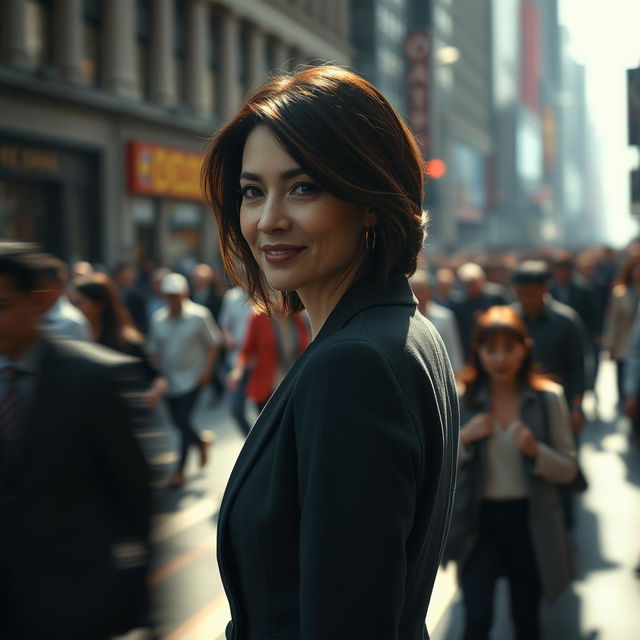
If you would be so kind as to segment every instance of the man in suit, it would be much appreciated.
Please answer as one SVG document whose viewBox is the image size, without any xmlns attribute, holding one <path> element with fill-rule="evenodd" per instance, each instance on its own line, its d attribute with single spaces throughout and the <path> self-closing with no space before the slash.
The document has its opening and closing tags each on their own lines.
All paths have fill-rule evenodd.
<svg viewBox="0 0 640 640">
<path fill-rule="evenodd" d="M 127 397 L 131 399 L 137 361 L 89 343 L 57 341 L 45 336 L 39 328 L 51 298 L 43 288 L 42 272 L 47 258 L 32 244 L 1 242 L 0 251 L 0 523 L 0 637 L 25 640 L 102 640 L 133 626 L 145 608 L 144 570 L 150 519 L 150 496 L 147 467 L 133 432 L 146 413 L 127 404 L 122 393 L 126 382 Z"/>
</svg>

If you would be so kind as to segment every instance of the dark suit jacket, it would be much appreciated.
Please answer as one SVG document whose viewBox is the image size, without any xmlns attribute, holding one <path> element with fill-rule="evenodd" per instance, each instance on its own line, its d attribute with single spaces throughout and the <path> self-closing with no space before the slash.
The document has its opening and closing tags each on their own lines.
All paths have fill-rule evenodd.
<svg viewBox="0 0 640 640">
<path fill-rule="evenodd" d="M 3 444 L 0 479 L 0 637 L 72 640 L 94 637 L 121 626 L 123 609 L 122 572 L 117 571 L 112 546 L 117 539 L 134 538 L 144 544 L 148 537 L 150 514 L 150 494 L 146 464 L 134 436 L 133 414 L 120 393 L 125 375 L 134 382 L 136 361 L 101 347 L 83 343 L 43 341 L 40 373 L 16 442 Z"/>
<path fill-rule="evenodd" d="M 366 297 L 362 280 L 347 290 L 317 336 L 270 399 L 247 440 L 228 483 L 220 513 L 218 531 L 218 560 L 233 619 L 226 636 L 238 640 L 422 640 L 425 633 L 424 621 L 450 517 L 456 465 L 459 419 L 453 376 L 441 340 L 432 325 L 419 314 L 406 278 L 397 276 L 383 293 Z"/>
</svg>

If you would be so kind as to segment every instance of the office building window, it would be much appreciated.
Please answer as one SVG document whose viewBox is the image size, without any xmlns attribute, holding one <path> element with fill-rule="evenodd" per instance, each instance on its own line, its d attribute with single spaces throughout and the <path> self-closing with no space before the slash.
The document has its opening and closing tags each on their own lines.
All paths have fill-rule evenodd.
<svg viewBox="0 0 640 640">
<path fill-rule="evenodd" d="M 136 0 L 136 9 L 137 63 L 137 79 L 141 98 L 147 101 L 150 97 L 150 63 L 149 59 L 150 41 L 150 4 L 149 0 Z"/>
<path fill-rule="evenodd" d="M 211 103 L 214 117 L 218 117 L 221 112 L 219 83 L 220 81 L 218 70 L 219 70 L 218 62 L 220 58 L 220 21 L 216 11 L 212 10 L 210 14 L 207 44 L 208 49 L 207 54 L 208 59 L 207 72 L 208 93 L 212 98 Z"/>
<path fill-rule="evenodd" d="M 83 5 L 83 29 L 84 51 L 82 63 L 82 73 L 88 85 L 93 86 L 99 86 L 101 79 L 101 28 L 102 8 L 100 0 L 84 0 Z"/>
<path fill-rule="evenodd" d="M 246 95 L 250 89 L 249 84 L 250 80 L 249 65 L 249 35 L 247 25 L 244 24 L 240 26 L 238 42 L 239 52 L 239 64 L 240 84 L 243 94 Z"/>
<path fill-rule="evenodd" d="M 26 5 L 26 48 L 32 67 L 38 70 L 53 66 L 52 16 L 52 4 L 50 0 L 27 0 Z"/>
<path fill-rule="evenodd" d="M 176 84 L 176 95 L 178 104 L 185 104 L 187 100 L 186 45 L 186 3 L 182 0 L 174 0 L 174 32 L 175 54 Z"/>
</svg>

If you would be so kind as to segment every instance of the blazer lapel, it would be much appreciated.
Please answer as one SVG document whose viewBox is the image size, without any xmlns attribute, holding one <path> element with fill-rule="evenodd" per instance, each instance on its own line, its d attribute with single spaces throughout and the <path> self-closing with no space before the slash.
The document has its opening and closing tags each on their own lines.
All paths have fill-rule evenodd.
<svg viewBox="0 0 640 640">
<path fill-rule="evenodd" d="M 234 467 L 226 487 L 219 513 L 218 530 L 218 545 L 219 557 L 224 557 L 225 534 L 229 510 L 238 491 L 273 432 L 277 428 L 283 410 L 298 371 L 306 360 L 323 341 L 340 329 L 355 315 L 366 308 L 374 306 L 401 305 L 417 305 L 405 276 L 396 276 L 390 280 L 388 287 L 381 294 L 366 296 L 366 282 L 362 280 L 357 281 L 349 288 L 330 315 L 316 337 L 298 359 L 267 403 L 246 440 Z"/>
</svg>

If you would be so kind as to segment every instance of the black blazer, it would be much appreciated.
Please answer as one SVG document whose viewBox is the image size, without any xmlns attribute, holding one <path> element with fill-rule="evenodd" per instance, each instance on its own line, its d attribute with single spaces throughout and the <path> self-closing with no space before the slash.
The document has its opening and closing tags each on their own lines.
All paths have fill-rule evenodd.
<svg viewBox="0 0 640 640">
<path fill-rule="evenodd" d="M 379 295 L 365 297 L 362 280 L 347 291 L 319 333 L 268 402 L 246 442 L 230 478 L 221 507 L 218 529 L 218 560 L 233 619 L 226 636 L 235 640 L 422 640 L 425 635 L 425 617 L 450 518 L 456 465 L 459 422 L 457 400 L 451 368 L 437 331 L 418 311 L 406 278 L 399 276 Z"/>
<path fill-rule="evenodd" d="M 144 419 L 144 409 L 138 414 L 124 401 L 121 385 L 137 383 L 136 360 L 96 345 L 43 341 L 40 371 L 16 442 L 3 446 L 0 473 L 0 637 L 77 640 L 97 636 L 126 627 L 127 594 L 122 590 L 122 572 L 117 570 L 112 548 L 116 540 L 135 539 L 144 545 L 148 538 L 151 508 L 148 468 L 134 435 L 135 421 Z"/>
</svg>

